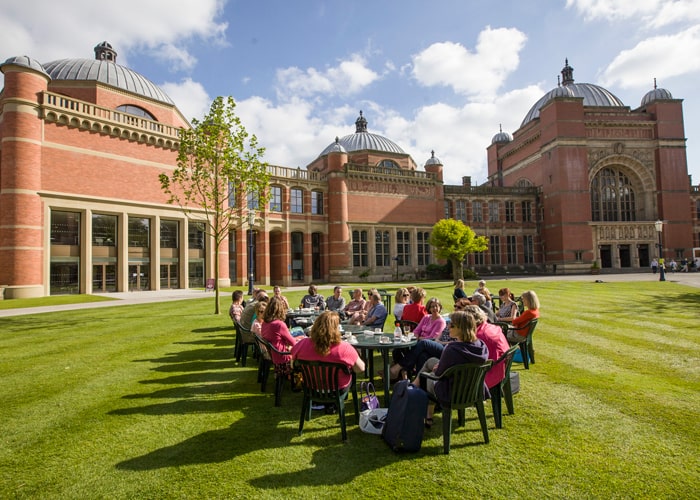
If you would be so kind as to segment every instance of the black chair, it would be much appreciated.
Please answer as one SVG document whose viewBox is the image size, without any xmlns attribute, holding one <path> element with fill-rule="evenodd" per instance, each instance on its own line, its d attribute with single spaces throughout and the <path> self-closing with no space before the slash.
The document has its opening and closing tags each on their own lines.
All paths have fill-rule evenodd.
<svg viewBox="0 0 700 500">
<path fill-rule="evenodd" d="M 489 389 L 491 394 L 491 400 L 496 428 L 502 428 L 502 398 L 505 398 L 508 411 L 509 414 L 514 414 L 513 397 L 510 379 L 510 373 L 514 355 L 519 348 L 519 345 L 514 345 L 497 360 L 493 364 L 491 369 L 494 369 L 502 364 L 505 366 L 505 376 L 503 380 Z"/>
<path fill-rule="evenodd" d="M 529 369 L 529 363 L 535 363 L 534 348 L 532 338 L 536 327 L 538 323 L 538 319 L 536 318 L 531 320 L 519 330 L 526 330 L 527 332 L 525 339 L 517 345 L 520 347 L 524 368 Z M 509 329 L 513 329 L 512 324 Z"/>
<path fill-rule="evenodd" d="M 470 363 L 457 365 L 450 367 L 439 377 L 431 372 L 421 372 L 421 387 L 426 388 L 428 378 L 436 381 L 450 378 L 451 387 L 450 402 L 439 401 L 429 392 L 430 399 L 439 403 L 442 407 L 443 433 L 443 446 L 445 454 L 449 455 L 452 425 L 452 409 L 458 410 L 458 426 L 465 426 L 465 409 L 474 406 L 477 410 L 485 443 L 489 442 L 488 430 L 484 405 L 484 380 L 486 373 L 492 365 L 492 361 L 490 360 L 483 364 Z"/>
<path fill-rule="evenodd" d="M 352 392 L 356 420 L 359 425 L 359 406 L 356 385 L 356 380 L 354 372 L 344 364 L 301 360 L 297 358 L 294 362 L 294 369 L 301 372 L 304 397 L 302 403 L 298 434 L 302 436 L 304 422 L 310 420 L 312 403 L 335 404 L 338 410 L 341 427 L 341 434 L 343 442 L 347 441 L 345 402 L 349 392 Z M 339 376 L 341 372 L 352 375 L 352 380 L 350 385 L 344 388 L 339 388 Z"/>
<path fill-rule="evenodd" d="M 406 320 L 399 320 L 399 323 L 403 332 L 405 332 L 405 327 L 407 326 L 411 329 L 408 331 L 412 332 L 414 331 L 418 324 L 418 323 L 412 321 Z"/>
<path fill-rule="evenodd" d="M 281 355 L 290 355 L 292 351 L 280 351 L 259 335 L 255 334 L 255 340 L 260 352 L 258 375 L 258 381 L 261 385 L 261 392 L 265 392 L 271 367 L 274 367 L 275 379 L 275 401 L 274 405 L 277 407 L 281 406 L 281 397 L 285 379 L 290 379 L 291 369 L 289 363 L 275 364 L 272 359 L 272 352 Z M 293 388 L 293 380 L 290 382 Z"/>
<path fill-rule="evenodd" d="M 253 346 L 255 349 L 255 340 L 254 335 L 251 330 L 244 327 L 238 322 L 235 322 L 236 330 L 237 334 L 236 343 L 237 350 L 235 352 L 236 361 L 241 363 L 245 368 L 247 362 L 248 346 Z"/>
</svg>

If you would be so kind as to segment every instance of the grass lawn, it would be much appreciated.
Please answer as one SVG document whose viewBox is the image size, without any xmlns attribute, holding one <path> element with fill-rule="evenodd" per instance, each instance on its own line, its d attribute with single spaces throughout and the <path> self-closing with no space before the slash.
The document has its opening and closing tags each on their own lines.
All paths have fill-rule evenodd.
<svg viewBox="0 0 700 500">
<path fill-rule="evenodd" d="M 451 455 L 442 455 L 441 415 L 427 434 L 419 454 L 395 454 L 376 436 L 361 433 L 350 411 L 349 441 L 342 445 L 336 416 L 316 413 L 300 438 L 297 434 L 301 395 L 285 390 L 282 408 L 274 408 L 271 386 L 264 395 L 256 382 L 256 362 L 240 367 L 232 359 L 234 335 L 227 315 L 213 316 L 212 298 L 0 318 L 0 422 L 0 498 L 433 498 L 507 497 L 512 498 L 686 498 L 698 495 L 700 460 L 700 341 L 700 290 L 673 283 L 645 282 L 624 283 L 495 281 L 487 283 L 492 291 L 505 284 L 538 291 L 543 313 L 535 335 L 536 363 L 527 371 L 518 363 L 522 391 L 515 396 L 515 415 L 504 415 L 504 429 L 496 430 L 487 404 L 491 442 L 485 446 L 475 411 L 469 413 L 466 427 L 453 430 Z M 451 285 L 428 285 L 428 294 L 449 301 Z M 304 293 L 287 294 L 294 304 Z M 228 294 L 223 293 L 222 310 L 228 309 Z"/>
</svg>

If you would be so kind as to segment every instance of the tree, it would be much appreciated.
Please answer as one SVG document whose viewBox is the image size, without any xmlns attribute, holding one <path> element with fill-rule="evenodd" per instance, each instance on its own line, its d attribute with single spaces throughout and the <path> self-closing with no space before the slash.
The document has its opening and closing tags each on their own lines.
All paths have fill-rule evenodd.
<svg viewBox="0 0 700 500">
<path fill-rule="evenodd" d="M 488 247 L 486 238 L 482 236 L 477 236 L 471 228 L 467 226 L 461 221 L 453 219 L 442 219 L 433 226 L 429 242 L 435 249 L 435 253 L 437 257 L 449 260 L 452 265 L 453 279 L 457 280 L 463 278 L 463 261 L 467 254 L 477 252 L 485 251 Z"/>
<path fill-rule="evenodd" d="M 258 200 L 259 206 L 264 206 L 268 197 L 269 176 L 266 163 L 260 161 L 266 149 L 259 147 L 255 134 L 250 136 L 235 113 L 235 100 L 231 97 L 226 98 L 217 97 L 212 103 L 208 113 L 201 122 L 193 118 L 191 128 L 181 129 L 179 136 L 180 142 L 176 167 L 169 176 L 165 172 L 159 175 L 162 190 L 169 196 L 168 203 L 178 205 L 188 217 L 194 213 L 203 214 L 207 233 L 214 240 L 215 313 L 220 315 L 219 292 L 219 269 L 220 255 L 219 250 L 231 227 L 241 227 L 249 209 L 243 206 L 243 192 L 250 193 Z"/>
</svg>

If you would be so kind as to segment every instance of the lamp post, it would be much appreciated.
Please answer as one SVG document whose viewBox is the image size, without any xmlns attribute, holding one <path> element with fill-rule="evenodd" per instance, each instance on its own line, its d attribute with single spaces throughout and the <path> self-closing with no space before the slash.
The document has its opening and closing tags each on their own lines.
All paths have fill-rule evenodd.
<svg viewBox="0 0 700 500">
<path fill-rule="evenodd" d="M 248 295 L 252 296 L 253 292 L 254 272 L 253 239 L 254 235 L 255 213 L 254 211 L 249 211 L 248 216 L 249 229 L 248 250 L 248 266 L 249 278 Z"/>
<path fill-rule="evenodd" d="M 659 277 L 659 281 L 666 281 L 665 276 L 665 263 L 663 258 L 662 241 L 663 221 L 657 220 L 655 223 L 655 228 L 657 232 L 658 236 L 659 258 L 659 268 L 660 272 Z"/>
</svg>

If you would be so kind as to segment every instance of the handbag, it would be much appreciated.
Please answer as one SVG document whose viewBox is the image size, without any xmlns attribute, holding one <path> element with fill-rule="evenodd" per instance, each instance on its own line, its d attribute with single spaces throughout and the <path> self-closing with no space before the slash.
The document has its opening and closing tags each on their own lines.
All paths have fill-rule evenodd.
<svg viewBox="0 0 700 500">
<path fill-rule="evenodd" d="M 361 431 L 370 434 L 381 435 L 382 433 L 388 410 L 387 408 L 377 408 L 373 409 L 368 409 L 360 412 L 359 425 Z"/>
<path fill-rule="evenodd" d="M 361 411 L 370 410 L 376 409 L 380 407 L 380 404 L 375 391 L 373 384 L 370 382 L 362 382 L 361 387 L 361 402 L 360 409 Z"/>
</svg>

